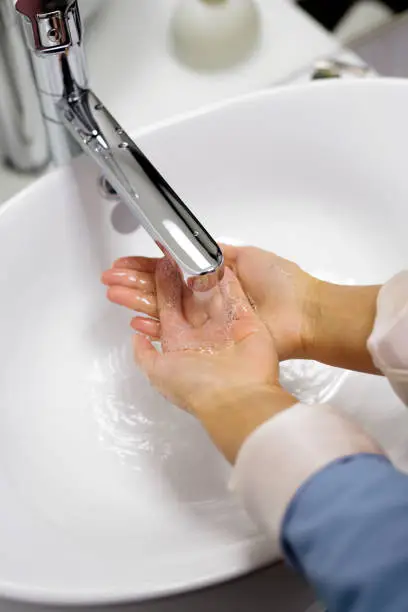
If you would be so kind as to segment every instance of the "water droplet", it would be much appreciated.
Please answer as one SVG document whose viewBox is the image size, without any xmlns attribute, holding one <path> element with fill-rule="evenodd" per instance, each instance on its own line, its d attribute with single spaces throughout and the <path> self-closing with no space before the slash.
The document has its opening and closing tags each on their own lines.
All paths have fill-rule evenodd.
<svg viewBox="0 0 408 612">
<path fill-rule="evenodd" d="M 82 141 L 86 144 L 88 144 L 92 139 L 92 135 L 88 133 L 81 129 L 79 129 L 78 132 L 78 134 Z"/>
<path fill-rule="evenodd" d="M 124 133 L 124 129 L 120 127 L 116 127 L 115 130 L 116 134 L 121 135 L 125 134 Z"/>
<path fill-rule="evenodd" d="M 121 149 L 125 150 L 129 148 L 129 143 L 124 141 L 122 142 L 117 146 Z"/>
<path fill-rule="evenodd" d="M 95 110 L 99 111 L 104 109 L 104 105 L 100 102 L 98 102 L 95 106 Z"/>
</svg>

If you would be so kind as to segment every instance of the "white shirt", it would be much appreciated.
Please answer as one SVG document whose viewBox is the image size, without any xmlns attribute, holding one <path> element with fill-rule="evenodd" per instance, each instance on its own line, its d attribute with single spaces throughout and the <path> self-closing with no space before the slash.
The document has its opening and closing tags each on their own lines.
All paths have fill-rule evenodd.
<svg viewBox="0 0 408 612">
<path fill-rule="evenodd" d="M 241 497 L 250 515 L 278 543 L 281 524 L 287 508 L 299 487 L 314 474 L 336 459 L 349 455 L 361 453 L 384 453 L 378 444 L 354 422 L 328 405 L 309 406 L 298 404 L 279 414 L 258 428 L 245 442 L 239 454 L 233 476 L 232 487 Z M 398 396 L 408 405 L 408 270 L 397 275 L 382 287 L 378 297 L 376 318 L 373 331 L 368 341 L 368 347 L 377 368 L 387 377 Z"/>
</svg>

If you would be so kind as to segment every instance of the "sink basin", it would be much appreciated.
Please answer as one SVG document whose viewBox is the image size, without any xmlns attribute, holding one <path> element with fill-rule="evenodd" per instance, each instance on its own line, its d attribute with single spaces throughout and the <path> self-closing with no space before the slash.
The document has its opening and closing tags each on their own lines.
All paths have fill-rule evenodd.
<svg viewBox="0 0 408 612">
<path fill-rule="evenodd" d="M 156 246 L 117 203 L 103 199 L 97 186 L 97 172 L 90 160 L 82 159 L 45 177 L 0 209 L 0 499 L 0 595 L 38 602 L 89 603 L 146 599 L 195 588 L 231 578 L 277 559 L 278 553 L 261 536 L 228 490 L 230 469 L 193 418 L 168 405 L 147 383 L 131 362 L 129 313 L 107 303 L 98 276 L 118 256 L 132 254 L 156 255 Z M 217 239 L 267 248 L 294 260 L 313 273 L 336 282 L 382 283 L 407 263 L 408 186 L 406 169 L 408 82 L 374 80 L 321 83 L 251 95 L 140 133 L 137 140 Z M 333 370 L 314 364 L 297 363 L 284 365 L 283 379 L 308 401 L 327 399 L 353 414 L 385 446 L 401 469 L 408 469 L 408 415 L 383 379 Z"/>
</svg>

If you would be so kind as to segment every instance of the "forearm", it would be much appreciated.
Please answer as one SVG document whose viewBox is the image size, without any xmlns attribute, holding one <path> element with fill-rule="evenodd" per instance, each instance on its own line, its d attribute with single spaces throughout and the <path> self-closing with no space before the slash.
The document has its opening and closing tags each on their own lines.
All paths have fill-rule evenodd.
<svg viewBox="0 0 408 612">
<path fill-rule="evenodd" d="M 309 329 L 306 337 L 304 350 L 306 358 L 311 359 L 334 366 L 357 371 L 372 373 L 378 373 L 367 347 L 367 341 L 372 331 L 376 315 L 377 301 L 380 286 L 345 286 L 322 282 L 316 284 L 313 300 L 308 307 L 309 311 L 307 315 Z"/>
<path fill-rule="evenodd" d="M 279 387 L 265 386 L 234 388 L 223 394 L 209 397 L 205 402 L 200 400 L 199 405 L 194 407 L 194 413 L 199 419 L 218 448 L 231 464 L 234 464 L 237 456 L 246 439 L 260 426 L 273 417 L 295 404 L 297 400 L 292 396 Z"/>
</svg>

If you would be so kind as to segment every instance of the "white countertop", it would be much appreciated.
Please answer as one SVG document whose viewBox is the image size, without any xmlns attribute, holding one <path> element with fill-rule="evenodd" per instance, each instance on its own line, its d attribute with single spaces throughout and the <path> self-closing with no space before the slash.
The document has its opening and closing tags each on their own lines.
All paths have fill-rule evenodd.
<svg viewBox="0 0 408 612">
<path fill-rule="evenodd" d="M 258 0 L 262 18 L 263 35 L 259 49 L 247 63 L 227 72 L 215 74 L 198 74 L 179 64 L 170 54 L 168 48 L 168 22 L 177 0 L 110 0 L 87 33 L 87 49 L 93 88 L 124 126 L 130 131 L 226 98 L 281 83 L 308 66 L 317 58 L 336 54 L 340 49 L 339 44 L 303 13 L 286 0 Z M 275 609 L 281 612 L 303 612 L 312 601 L 311 596 L 300 580 L 279 567 L 266 570 L 232 583 L 169 601 L 133 606 L 126 610 L 182 612 L 194 609 L 198 611 L 212 608 L 220 612 L 243 612 L 254 608 L 259 612 Z M 33 178 L 16 176 L 0 167 L 0 203 L 29 183 Z M 0 601 L 0 612 L 24 612 L 45 609 Z M 116 71 L 108 67 L 116 64 Z"/>
</svg>

